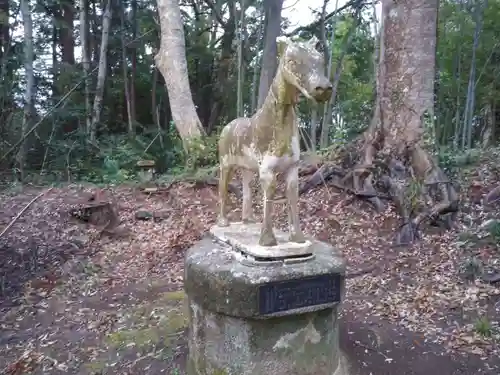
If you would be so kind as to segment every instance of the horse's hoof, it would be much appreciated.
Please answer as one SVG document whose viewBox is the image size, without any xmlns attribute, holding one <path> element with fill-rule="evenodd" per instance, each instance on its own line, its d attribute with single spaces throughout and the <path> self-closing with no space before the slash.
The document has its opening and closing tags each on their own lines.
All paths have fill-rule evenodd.
<svg viewBox="0 0 500 375">
<path fill-rule="evenodd" d="M 259 245 L 262 246 L 276 246 L 277 244 L 277 240 L 273 232 L 271 231 L 263 231 L 261 234 L 259 241 Z"/>
</svg>

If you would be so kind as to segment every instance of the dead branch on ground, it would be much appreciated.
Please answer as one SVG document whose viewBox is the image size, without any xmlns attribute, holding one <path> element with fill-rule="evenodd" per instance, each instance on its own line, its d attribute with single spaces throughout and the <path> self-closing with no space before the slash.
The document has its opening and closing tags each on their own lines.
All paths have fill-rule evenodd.
<svg viewBox="0 0 500 375">
<path fill-rule="evenodd" d="M 13 225 L 22 215 L 35 201 L 52 190 L 53 188 L 54 187 L 50 187 L 42 192 L 36 196 L 29 202 L 24 207 L 11 221 L 2 231 L 0 234 L 0 239 Z"/>
</svg>

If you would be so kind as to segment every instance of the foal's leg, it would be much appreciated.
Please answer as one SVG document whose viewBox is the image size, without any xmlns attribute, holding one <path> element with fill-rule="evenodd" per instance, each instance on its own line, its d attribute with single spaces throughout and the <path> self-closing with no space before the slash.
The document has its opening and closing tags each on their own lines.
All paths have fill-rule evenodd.
<svg viewBox="0 0 500 375">
<path fill-rule="evenodd" d="M 300 225 L 298 207 L 298 200 L 299 196 L 298 187 L 298 167 L 293 167 L 287 172 L 286 179 L 286 193 L 288 210 L 289 232 L 289 240 L 292 242 L 302 243 L 306 241 L 306 240 L 301 230 Z"/>
<path fill-rule="evenodd" d="M 228 186 L 233 174 L 234 168 L 233 166 L 225 165 L 221 164 L 220 168 L 219 191 L 219 205 L 220 209 L 218 221 L 218 226 L 229 226 L 229 222 L 227 216 L 228 191 Z"/>
<path fill-rule="evenodd" d="M 259 241 L 259 245 L 264 246 L 272 246 L 277 245 L 277 241 L 273 231 L 272 218 L 272 208 L 274 195 L 276 187 L 276 177 L 274 171 L 266 167 L 261 167 L 259 170 L 259 175 L 263 196 L 263 219 L 260 238 Z"/>
<path fill-rule="evenodd" d="M 254 172 L 247 169 L 242 169 L 242 185 L 243 195 L 242 216 L 242 220 L 244 223 L 255 222 L 254 215 L 253 217 L 252 198 L 251 183 L 253 178 Z"/>
</svg>

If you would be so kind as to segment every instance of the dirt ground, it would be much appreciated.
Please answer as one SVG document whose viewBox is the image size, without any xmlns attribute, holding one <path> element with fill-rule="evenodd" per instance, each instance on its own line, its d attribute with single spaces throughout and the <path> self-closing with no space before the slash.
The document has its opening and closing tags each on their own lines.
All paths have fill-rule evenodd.
<svg viewBox="0 0 500 375">
<path fill-rule="evenodd" d="M 186 319 L 182 284 L 184 252 L 215 223 L 216 191 L 214 187 L 178 183 L 155 194 L 145 194 L 136 187 L 125 186 L 105 189 L 106 197 L 116 202 L 123 230 L 112 234 L 103 233 L 98 227 L 75 220 L 67 213 L 79 203 L 88 200 L 88 194 L 97 187 L 77 185 L 54 188 L 32 202 L 0 239 L 0 374 L 183 374 L 186 351 L 185 339 Z M 472 256 L 484 272 L 500 270 L 500 253 L 495 242 L 485 234 L 485 223 L 496 218 L 498 209 L 481 207 L 481 199 L 499 179 L 495 171 L 475 165 L 464 169 L 460 175 L 462 208 L 456 228 L 451 231 L 429 230 L 418 244 L 408 248 L 396 248 L 391 245 L 398 218 L 391 208 L 378 216 L 368 205 L 330 187 L 322 186 L 303 195 L 300 201 L 302 224 L 307 233 L 337 246 L 348 260 L 347 294 L 342 311 L 342 347 L 359 375 L 426 374 L 500 374 L 500 368 L 500 285 L 479 281 L 465 282 L 464 266 Z M 0 198 L 0 230 L 4 229 L 45 188 L 25 187 L 3 192 Z M 275 211 L 278 226 L 285 230 L 286 220 L 285 205 L 278 204 Z M 231 219 L 239 220 L 241 204 L 233 195 Z"/>
</svg>

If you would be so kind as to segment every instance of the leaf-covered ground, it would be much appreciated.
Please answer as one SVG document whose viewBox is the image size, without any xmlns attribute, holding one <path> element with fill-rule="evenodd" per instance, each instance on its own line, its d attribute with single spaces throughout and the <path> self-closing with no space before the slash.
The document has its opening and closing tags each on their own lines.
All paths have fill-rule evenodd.
<svg viewBox="0 0 500 375">
<path fill-rule="evenodd" d="M 68 212 L 95 187 L 75 185 L 53 189 L 32 203 L 0 239 L 0 374 L 183 374 L 186 351 L 184 337 L 186 325 L 184 299 L 182 291 L 183 259 L 185 251 L 215 223 L 216 188 L 178 182 L 167 189 L 148 195 L 133 187 L 110 188 L 106 193 L 117 202 L 120 217 L 126 230 L 114 235 L 103 234 L 99 229 L 71 218 Z M 500 252 L 495 235 L 491 230 L 498 208 L 484 209 L 480 200 L 500 179 L 494 167 L 494 161 L 486 158 L 475 164 L 462 167 L 457 179 L 461 184 L 462 209 L 456 229 L 449 231 L 429 230 L 420 242 L 410 248 L 395 248 L 391 246 L 397 219 L 392 209 L 376 216 L 368 205 L 325 185 L 303 195 L 300 201 L 302 224 L 307 233 L 337 246 L 348 260 L 347 296 L 343 309 L 351 325 L 378 326 L 410 338 L 413 346 L 435 353 L 475 359 L 483 364 L 482 373 L 498 374 L 500 347 L 500 285 L 481 281 L 480 272 L 500 271 Z M 4 192 L 0 198 L 0 231 L 43 189 L 26 187 L 21 191 Z M 388 366 L 398 361 L 375 344 L 362 350 L 377 352 Z M 285 204 L 277 204 L 275 214 L 280 228 L 286 229 Z M 241 203 L 233 196 L 231 219 L 239 220 Z M 467 282 L 465 276 L 472 274 L 480 276 L 475 281 Z M 257 214 L 261 210 L 256 199 Z"/>
</svg>

